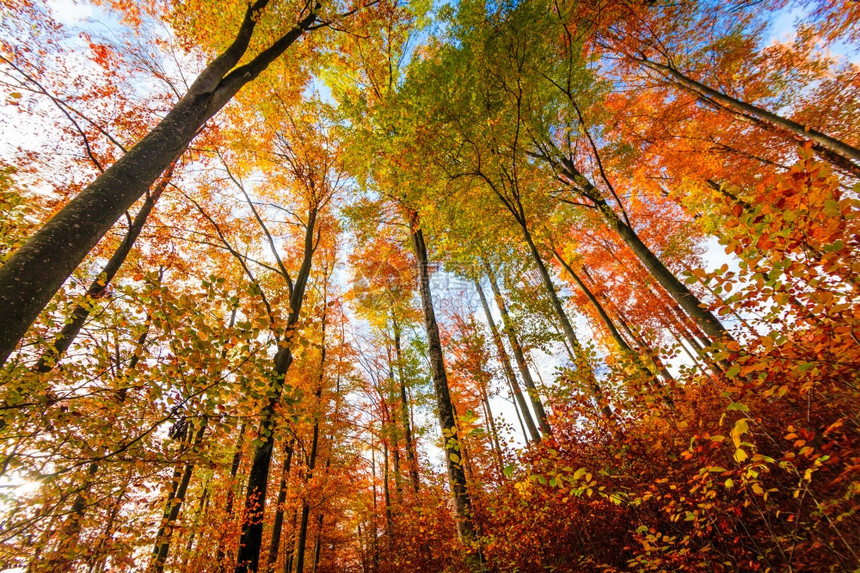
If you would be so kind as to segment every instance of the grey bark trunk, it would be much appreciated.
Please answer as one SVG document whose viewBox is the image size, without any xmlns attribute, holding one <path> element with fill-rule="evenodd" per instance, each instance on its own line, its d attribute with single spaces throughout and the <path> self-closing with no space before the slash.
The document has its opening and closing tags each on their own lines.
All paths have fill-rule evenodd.
<svg viewBox="0 0 860 573">
<path fill-rule="evenodd" d="M 161 180 L 147 197 L 128 229 L 125 238 L 109 259 L 96 279 L 92 282 L 85 295 L 85 301 L 92 301 L 106 292 L 108 286 L 125 261 L 144 226 L 149 215 L 169 182 L 172 175 L 172 165 L 165 173 Z M 43 373 L 51 371 L 59 361 L 74 341 L 90 314 L 91 308 L 89 302 L 82 302 L 77 304 L 71 314 L 71 320 L 65 324 L 48 348 L 43 353 L 34 367 L 34 371 Z"/>
<path fill-rule="evenodd" d="M 394 337 L 396 358 L 398 370 L 399 385 L 402 416 L 405 434 L 407 462 L 410 478 L 414 492 L 418 494 L 419 488 L 419 482 L 417 458 L 415 451 L 415 445 L 413 439 L 408 402 L 407 398 L 406 383 L 404 372 L 402 351 L 401 346 L 401 334 L 399 325 L 395 320 L 394 325 Z"/>
<path fill-rule="evenodd" d="M 494 271 L 485 260 L 484 264 L 496 302 L 501 314 L 503 330 L 505 331 L 526 389 L 541 431 L 546 434 L 551 434 L 551 429 L 548 423 L 545 411 L 537 389 L 527 363 L 523 349 L 516 335 L 512 320 L 509 314 Z M 525 415 L 528 411 L 523 409 L 526 422 L 529 423 L 529 416 Z"/>
<path fill-rule="evenodd" d="M 162 573 L 166 564 L 169 551 L 172 534 L 187 492 L 187 489 L 191 479 L 194 467 L 193 462 L 187 462 L 185 466 L 179 481 L 167 503 L 162 522 L 156 537 L 156 543 L 153 555 L 154 559 L 149 570 L 155 573 Z M 202 442 L 208 420 L 204 417 L 194 439 L 191 451 L 197 450 Z"/>
<path fill-rule="evenodd" d="M 261 413 L 261 421 L 257 433 L 257 440 L 259 444 L 255 449 L 249 474 L 245 504 L 244 524 L 240 541 L 240 545 L 235 573 L 256 572 L 259 566 L 259 558 L 262 546 L 263 518 L 265 511 L 268 477 L 273 451 L 273 437 L 276 423 L 275 416 L 276 408 L 280 401 L 286 375 L 293 361 L 293 356 L 289 347 L 293 330 L 298 322 L 311 269 L 315 245 L 314 236 L 317 213 L 313 206 L 309 214 L 305 232 L 303 256 L 303 260 L 294 282 L 290 299 L 290 311 L 287 319 L 285 340 L 280 341 L 274 360 L 273 376 L 274 382 L 269 401 Z"/>
<path fill-rule="evenodd" d="M 272 528 L 272 532 L 266 566 L 266 571 L 273 571 L 277 562 L 279 550 L 281 542 L 283 521 L 287 491 L 288 480 L 293 453 L 292 443 L 292 439 L 284 446 L 284 452 L 286 456 L 283 465 L 282 474 L 280 483 L 275 515 Z"/>
<path fill-rule="evenodd" d="M 412 221 L 412 240 L 419 278 L 419 287 L 425 324 L 428 340 L 428 350 L 439 421 L 445 443 L 446 462 L 449 482 L 454 500 L 454 511 L 459 537 L 465 541 L 471 541 L 475 536 L 470 497 L 467 488 L 458 434 L 456 413 L 451 399 L 445 367 L 439 330 L 434 311 L 430 283 L 427 251 L 422 232 Z"/>
<path fill-rule="evenodd" d="M 510 364 L 510 360 L 492 315 L 487 301 L 479 281 L 475 279 L 475 284 L 490 330 L 505 375 L 511 388 L 514 399 L 522 412 L 522 420 L 528 429 L 528 433 L 523 429 L 526 440 L 534 442 L 539 441 L 540 435 L 525 401 L 522 391 Z"/>
<path fill-rule="evenodd" d="M 316 7 L 293 28 L 245 65 L 236 67 L 248 47 L 261 12 L 270 0 L 258 0 L 249 6 L 233 43 L 204 69 L 185 94 L 155 128 L 73 199 L 9 258 L 0 269 L 0 313 L 4 318 L 4 328 L 0 330 L 0 366 L 4 363 L 28 329 L 68 277 L 119 218 L 140 198 L 167 167 L 181 155 L 206 121 L 214 115 L 247 83 L 253 80 L 299 38 L 316 20 Z"/>
<path fill-rule="evenodd" d="M 809 140 L 847 159 L 860 163 L 860 150 L 840 140 L 748 103 L 722 93 L 685 75 L 673 67 L 645 59 L 636 59 L 640 64 L 657 72 L 686 89 L 711 100 L 735 113 L 755 118 L 773 126 L 786 130 L 805 140 Z"/>
<path fill-rule="evenodd" d="M 702 305 L 701 301 L 667 268 L 641 240 L 633 229 L 623 222 L 605 200 L 600 193 L 575 167 L 571 161 L 563 158 L 564 172 L 565 176 L 578 186 L 581 193 L 592 202 L 610 227 L 616 232 L 669 294 L 700 327 L 714 340 L 734 340 L 718 319 Z"/>
</svg>

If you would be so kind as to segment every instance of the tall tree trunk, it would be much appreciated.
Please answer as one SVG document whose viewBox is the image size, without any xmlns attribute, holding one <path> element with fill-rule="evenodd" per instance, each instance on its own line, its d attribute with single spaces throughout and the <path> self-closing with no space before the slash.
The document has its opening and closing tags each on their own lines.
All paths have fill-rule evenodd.
<svg viewBox="0 0 860 573">
<path fill-rule="evenodd" d="M 293 571 L 293 567 L 296 551 L 295 543 L 296 539 L 296 533 L 298 525 L 298 521 L 300 513 L 297 508 L 293 513 L 292 518 L 290 521 L 291 528 L 290 529 L 290 535 L 285 543 L 285 547 L 289 550 L 289 552 L 285 560 L 283 569 L 284 573 L 290 573 Z"/>
<path fill-rule="evenodd" d="M 516 335 L 512 320 L 509 314 L 494 271 L 488 262 L 484 261 L 485 270 L 489 279 L 491 288 L 501 315 L 503 329 L 507 336 L 523 381 L 525 385 L 541 431 L 550 435 L 551 431 L 544 408 L 527 363 L 524 352 Z M 523 408 L 524 416 L 530 430 L 539 440 L 539 435 L 532 428 L 533 422 L 529 421 L 530 416 L 527 409 Z"/>
<path fill-rule="evenodd" d="M 315 391 L 314 418 L 311 447 L 307 461 L 307 470 L 304 483 L 309 484 L 313 478 L 319 446 L 319 433 L 323 407 L 322 400 L 322 394 L 325 377 L 326 343 L 326 310 L 323 310 L 322 322 L 322 333 L 321 350 L 319 366 L 320 370 L 317 387 Z M 310 501 L 306 495 L 303 497 L 296 550 L 295 573 L 303 573 L 310 508 Z M 324 292 L 323 299 L 324 308 L 327 309 L 327 299 Z"/>
<path fill-rule="evenodd" d="M 156 537 L 156 543 L 153 556 L 154 558 L 149 570 L 155 573 L 162 573 L 168 556 L 172 534 L 175 529 L 177 520 L 193 473 L 194 463 L 187 462 L 178 485 L 169 499 L 165 509 L 163 520 Z M 204 416 L 200 423 L 200 427 L 195 435 L 191 451 L 193 455 L 202 442 L 208 420 Z"/>
<path fill-rule="evenodd" d="M 502 476 L 504 467 L 501 448 L 495 423 L 490 404 L 486 384 L 479 384 L 479 389 L 482 405 L 484 409 L 491 442 L 498 468 L 499 475 Z"/>
<path fill-rule="evenodd" d="M 382 441 L 383 449 L 383 457 L 384 461 L 383 468 L 383 489 L 385 504 L 386 530 L 386 535 L 388 550 L 392 551 L 393 538 L 392 527 L 393 523 L 390 490 L 389 450 L 386 439 L 383 437 Z"/>
<path fill-rule="evenodd" d="M 475 538 L 475 532 L 471 504 L 461 458 L 462 454 L 458 436 L 456 412 L 450 396 L 439 331 L 435 316 L 430 288 L 428 255 L 422 232 L 415 221 L 410 221 L 413 246 L 416 259 L 423 313 L 428 340 L 428 349 L 435 396 L 440 426 L 445 444 L 446 461 L 449 482 L 454 500 L 454 512 L 458 533 L 461 539 L 468 542 Z"/>
<path fill-rule="evenodd" d="M 685 89 L 714 102 L 718 105 L 738 115 L 749 117 L 774 127 L 790 132 L 802 140 L 809 140 L 822 147 L 846 159 L 860 162 L 860 150 L 840 140 L 778 115 L 741 100 L 734 98 L 693 79 L 671 66 L 645 59 L 634 58 L 642 65 L 659 73 Z"/>
<path fill-rule="evenodd" d="M 407 398 L 406 383 L 401 345 L 401 332 L 400 327 L 396 320 L 393 320 L 395 352 L 395 356 L 397 363 L 402 417 L 405 434 L 407 462 L 410 478 L 414 492 L 418 494 L 419 486 L 418 466 L 409 413 L 409 403 Z"/>
<path fill-rule="evenodd" d="M 540 436 L 528 408 L 517 380 L 510 363 L 510 359 L 505 348 L 479 280 L 475 278 L 475 284 L 496 349 L 506 377 L 515 401 L 515 407 L 519 404 L 519 409 L 522 413 L 521 424 L 524 420 L 528 433 L 523 429 L 526 440 L 535 442 L 539 440 Z"/>
<path fill-rule="evenodd" d="M 702 305 L 701 301 L 667 268 L 641 240 L 635 231 L 623 221 L 603 198 L 598 189 L 579 172 L 571 161 L 563 157 L 562 162 L 564 168 L 561 172 L 576 186 L 578 191 L 593 203 L 605 221 L 622 239 L 653 276 L 694 321 L 714 340 L 734 340 L 718 319 Z"/>
<path fill-rule="evenodd" d="M 293 284 L 290 299 L 290 310 L 287 321 L 284 339 L 278 342 L 278 349 L 274 357 L 273 384 L 269 400 L 261 413 L 261 420 L 256 439 L 257 445 L 253 455 L 251 469 L 249 473 L 245 503 L 244 521 L 235 573 L 257 572 L 261 548 L 269 469 L 273 451 L 273 439 L 276 423 L 275 415 L 277 406 L 280 402 L 286 375 L 294 359 L 290 347 L 293 332 L 299 319 L 305 292 L 312 266 L 313 255 L 316 248 L 315 229 L 317 214 L 316 207 L 311 207 L 305 231 L 303 257 L 302 263 Z"/>
<path fill-rule="evenodd" d="M 399 431 L 396 413 L 397 408 L 392 404 L 390 412 L 392 451 L 394 466 L 394 470 L 395 492 L 398 503 L 402 504 L 403 499 L 402 484 L 402 478 L 398 435 Z M 389 354 L 389 387 L 386 392 L 386 400 L 395 390 L 395 386 L 394 365 L 391 363 Z M 396 403 L 397 399 L 393 398 L 392 402 Z"/>
<path fill-rule="evenodd" d="M 648 370 L 639 357 L 627 343 L 617 329 L 614 323 L 596 297 L 578 275 L 574 271 L 557 250 L 553 247 L 553 253 L 556 259 L 573 279 L 591 303 L 606 327 L 622 355 L 631 359 L 647 379 L 659 384 L 659 380 Z"/>
<path fill-rule="evenodd" d="M 310 501 L 307 497 L 303 497 L 298 529 L 295 558 L 295 573 L 303 573 L 306 544 L 310 510 Z M 307 466 L 306 483 L 309 483 L 312 478 L 318 449 L 319 427 L 317 422 L 314 427 L 310 454 L 308 458 Z M 387 466 L 387 456 L 386 458 L 386 468 Z M 386 494 L 387 492 L 387 483 L 386 485 Z"/>
<path fill-rule="evenodd" d="M 105 548 L 114 531 L 114 525 L 123 504 L 123 500 L 132 481 L 133 470 L 128 472 L 126 479 L 119 493 L 113 501 L 112 507 L 103 531 L 92 552 L 90 559 L 89 573 L 101 573 L 104 569 L 106 563 L 107 557 Z"/>
<path fill-rule="evenodd" d="M 56 533 L 59 539 L 57 546 L 50 554 L 43 559 L 36 559 L 29 570 L 50 572 L 70 569 L 77 553 L 84 512 L 87 506 L 87 495 L 99 468 L 99 463 L 91 462 L 88 466 L 84 481 L 75 497 L 67 517 Z"/>
<path fill-rule="evenodd" d="M 285 442 L 284 449 L 285 459 L 283 463 L 282 474 L 280 483 L 275 515 L 272 528 L 272 533 L 267 560 L 266 571 L 273 572 L 277 562 L 279 550 L 281 543 L 283 520 L 289 475 L 293 452 L 293 438 L 289 442 Z"/>
<path fill-rule="evenodd" d="M 212 475 L 207 481 L 199 501 L 197 509 L 195 513 L 192 525 L 194 528 L 191 532 L 186 543 L 182 564 L 183 568 L 187 567 L 188 562 L 192 556 L 192 551 L 197 531 L 196 530 L 199 525 L 201 515 L 207 510 L 211 492 L 210 485 Z"/>
<path fill-rule="evenodd" d="M 248 47 L 261 13 L 270 0 L 257 0 L 249 5 L 232 44 L 205 68 L 182 97 L 154 129 L 80 193 L 12 255 L 0 269 L 0 316 L 4 316 L 4 328 L 0 330 L 0 366 L 5 362 L 27 330 L 73 271 L 120 217 L 141 197 L 165 169 L 181 155 L 206 121 L 214 115 L 247 83 L 253 80 L 297 40 L 316 20 L 317 4 L 290 30 L 247 63 L 237 67 Z"/>
<path fill-rule="evenodd" d="M 227 494 L 227 499 L 225 509 L 225 518 L 229 521 L 232 517 L 235 500 L 235 492 L 237 488 L 236 479 L 242 458 L 242 453 L 246 428 L 246 422 L 243 422 L 240 427 L 238 438 L 231 464 L 229 487 Z M 219 544 L 216 556 L 216 561 L 218 565 L 218 570 L 222 571 L 226 570 L 226 552 L 225 541 L 223 538 L 219 540 Z"/>
<path fill-rule="evenodd" d="M 130 252 L 155 204 L 160 197 L 172 177 L 173 166 L 171 165 L 153 190 L 149 194 L 128 229 L 125 237 L 86 292 L 83 300 L 77 304 L 71 314 L 71 320 L 66 323 L 50 345 L 42 354 L 32 370 L 43 373 L 51 371 L 71 345 L 79 333 L 91 311 L 91 302 L 106 292 L 108 286 L 121 267 Z"/>
<path fill-rule="evenodd" d="M 316 573 L 319 565 L 321 553 L 321 537 L 324 515 L 321 511 L 318 516 L 317 525 L 317 530 L 314 549 L 314 553 L 312 569 L 312 573 Z"/>
<path fill-rule="evenodd" d="M 48 570 L 61 570 L 72 566 L 68 558 L 75 553 L 75 547 L 78 545 L 84 511 L 87 506 L 87 495 L 100 466 L 98 460 L 90 463 L 87 469 L 87 474 L 80 490 L 76 495 L 68 516 L 59 530 L 60 540 L 57 549 L 47 558 L 43 560 L 48 566 Z M 147 327 L 137 339 L 136 350 L 129 361 L 126 371 L 127 374 L 135 370 L 141 356 L 143 346 L 148 336 L 149 317 L 147 317 Z M 127 399 L 123 387 L 119 394 L 119 401 L 123 402 Z"/>
</svg>

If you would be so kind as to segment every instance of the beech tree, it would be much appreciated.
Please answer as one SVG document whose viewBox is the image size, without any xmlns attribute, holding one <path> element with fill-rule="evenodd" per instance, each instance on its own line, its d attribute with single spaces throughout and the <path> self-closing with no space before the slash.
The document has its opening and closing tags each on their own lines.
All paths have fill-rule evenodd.
<svg viewBox="0 0 860 573">
<path fill-rule="evenodd" d="M 484 2 L 224 3 L 82 2 L 74 15 L 58 4 L 31 0 L 0 5 L 0 291 L 4 362 L 0 371 L 0 563 L 9 570 L 310 572 L 854 570 L 860 560 L 856 546 L 858 364 L 858 158 L 856 64 L 843 54 L 855 41 L 856 2 Z"/>
</svg>

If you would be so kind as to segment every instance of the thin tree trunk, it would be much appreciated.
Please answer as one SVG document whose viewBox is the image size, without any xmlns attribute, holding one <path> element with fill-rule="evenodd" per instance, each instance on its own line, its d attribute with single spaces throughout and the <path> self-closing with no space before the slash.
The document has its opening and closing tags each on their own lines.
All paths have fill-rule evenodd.
<svg viewBox="0 0 860 573">
<path fill-rule="evenodd" d="M 200 517 L 206 510 L 208 506 L 211 491 L 210 489 L 211 475 L 204 488 L 203 494 L 201 496 L 193 521 L 194 528 L 188 538 L 186 545 L 182 564 L 185 568 L 192 555 L 192 549 L 194 545 L 194 541 L 196 536 L 196 529 L 199 524 Z"/>
<path fill-rule="evenodd" d="M 155 573 L 162 573 L 168 556 L 172 534 L 175 529 L 177 520 L 193 473 L 194 463 L 187 462 L 178 485 L 169 499 L 164 513 L 164 517 L 157 534 L 153 562 L 149 569 Z M 207 418 L 203 417 L 200 427 L 195 436 L 191 450 L 192 454 L 198 449 L 203 439 L 207 424 Z"/>
<path fill-rule="evenodd" d="M 589 300 L 603 322 L 616 344 L 622 355 L 628 357 L 633 360 L 638 369 L 648 378 L 659 385 L 659 380 L 648 370 L 639 357 L 627 343 L 618 331 L 614 323 L 596 297 L 555 248 L 553 248 L 553 253 L 556 259 L 573 279 Z"/>
<path fill-rule="evenodd" d="M 540 439 L 540 435 L 529 411 L 517 380 L 510 363 L 510 358 L 506 351 L 497 327 L 491 313 L 490 308 L 478 279 L 475 279 L 475 284 L 496 349 L 515 402 L 515 409 L 517 405 L 522 412 L 521 425 L 524 420 L 529 433 L 523 427 L 523 433 L 526 440 L 535 442 Z"/>
<path fill-rule="evenodd" d="M 296 538 L 297 522 L 299 518 L 299 511 L 298 509 L 293 512 L 293 515 L 291 521 L 290 535 L 285 544 L 285 547 L 289 549 L 289 553 L 285 560 L 283 569 L 284 573 L 290 573 L 293 571 L 293 567 L 296 551 L 295 542 Z"/>
<path fill-rule="evenodd" d="M 91 302 L 105 293 L 109 285 L 125 261 L 144 226 L 149 215 L 172 177 L 173 165 L 171 165 L 147 197 L 128 229 L 125 237 L 86 292 L 82 301 L 77 304 L 71 314 L 71 320 L 66 323 L 50 345 L 42 354 L 33 369 L 36 372 L 44 373 L 52 370 L 60 360 L 76 338 L 91 312 Z"/>
<path fill-rule="evenodd" d="M 48 558 L 44 560 L 50 570 L 59 570 L 67 568 L 71 563 L 68 559 L 69 555 L 74 554 L 79 539 L 84 510 L 87 506 L 87 495 L 100 465 L 97 461 L 89 463 L 86 477 L 80 490 L 76 495 L 69 513 L 59 532 L 61 538 L 57 550 Z M 135 370 L 140 358 L 140 351 L 134 353 L 129 361 L 126 372 L 129 373 Z M 138 338 L 136 348 L 141 350 L 148 336 L 148 320 L 146 328 Z M 127 399 L 123 388 L 119 395 L 119 401 L 123 402 Z"/>
<path fill-rule="evenodd" d="M 321 538 L 322 528 L 324 517 L 324 515 L 321 511 L 318 516 L 317 531 L 314 550 L 314 556 L 313 560 L 312 573 L 316 573 L 319 565 L 321 552 Z"/>
<path fill-rule="evenodd" d="M 123 499 L 132 481 L 132 472 L 130 471 L 127 476 L 122 488 L 114 501 L 104 529 L 91 555 L 91 561 L 89 569 L 89 573 L 98 573 L 104 570 L 107 555 L 101 555 L 113 533 L 113 528 L 122 505 Z"/>
<path fill-rule="evenodd" d="M 237 486 L 235 482 L 241 462 L 243 446 L 246 428 L 246 422 L 243 422 L 240 427 L 237 443 L 232 460 L 230 474 L 229 488 L 227 492 L 227 499 L 225 509 L 225 518 L 229 521 L 232 517 L 235 500 L 235 493 Z M 220 572 L 226 569 L 226 550 L 223 538 L 219 540 L 219 544 L 216 556 L 216 560 Z"/>
<path fill-rule="evenodd" d="M 383 446 L 383 457 L 384 461 L 383 470 L 383 489 L 385 504 L 386 530 L 386 534 L 388 549 L 391 552 L 393 543 L 392 534 L 392 514 L 390 490 L 389 483 L 390 479 L 389 462 L 389 451 L 387 442 L 383 436 L 382 444 Z"/>
<path fill-rule="evenodd" d="M 415 493 L 419 492 L 419 482 L 417 458 L 415 451 L 415 446 L 412 433 L 407 396 L 406 386 L 401 345 L 401 333 L 399 324 L 393 320 L 394 328 L 395 356 L 397 361 L 402 417 L 405 432 L 407 463 L 411 482 Z"/>
<path fill-rule="evenodd" d="M 498 466 L 499 475 L 503 476 L 503 459 L 497 431 L 490 404 L 486 384 L 479 386 L 479 391 L 481 395 L 482 404 L 485 410 L 489 433 Z"/>
<path fill-rule="evenodd" d="M 283 521 L 287 491 L 288 480 L 293 453 L 292 438 L 284 447 L 285 459 L 283 463 L 282 474 L 280 483 L 275 515 L 272 529 L 272 533 L 267 560 L 266 571 L 273 572 L 277 562 L 279 550 L 281 542 Z"/>
<path fill-rule="evenodd" d="M 315 392 L 314 419 L 311 448 L 307 462 L 307 471 L 304 482 L 308 485 L 313 477 L 319 445 L 319 434 L 322 405 L 322 392 L 324 383 L 326 352 L 326 312 L 324 309 L 322 319 L 322 334 L 321 351 L 319 367 L 320 371 L 317 387 Z M 310 501 L 307 496 L 303 496 L 297 544 L 296 548 L 295 573 L 303 573 L 307 534 L 310 510 Z M 323 302 L 326 305 L 326 297 L 324 293 Z"/>
<path fill-rule="evenodd" d="M 712 340 L 734 340 L 721 323 L 701 302 L 654 254 L 641 240 L 635 231 L 621 219 L 603 198 L 599 191 L 578 171 L 573 163 L 567 159 L 562 158 L 563 173 L 588 200 L 592 201 L 606 222 L 622 239 L 648 270 L 669 294 Z"/>
<path fill-rule="evenodd" d="M 270 0 L 258 0 L 249 5 L 232 44 L 205 68 L 182 97 L 154 129 L 80 193 L 12 255 L 0 269 L 0 316 L 4 316 L 4 328 L 0 330 L 0 366 L 5 362 L 27 330 L 73 271 L 120 217 L 140 198 L 167 167 L 181 155 L 206 121 L 216 114 L 244 85 L 254 79 L 306 32 L 316 19 L 317 4 L 295 26 L 247 63 L 237 67 L 248 47 L 260 15 Z"/>
<path fill-rule="evenodd" d="M 248 480 L 245 504 L 244 521 L 235 573 L 257 572 L 259 565 L 259 557 L 262 546 L 263 518 L 265 511 L 269 469 L 273 451 L 273 438 L 276 422 L 275 417 L 277 405 L 280 401 L 286 375 L 293 361 L 290 343 L 293 331 L 298 321 L 303 303 L 306 286 L 311 272 L 313 255 L 316 248 L 314 237 L 317 212 L 313 206 L 309 213 L 304 240 L 303 260 L 293 285 L 290 300 L 290 311 L 287 319 L 285 339 L 280 341 L 274 360 L 273 377 L 274 379 L 269 401 L 261 413 L 261 420 L 256 440 L 259 445 L 255 448 Z"/>
<path fill-rule="evenodd" d="M 471 505 L 461 458 L 463 454 L 459 442 L 456 411 L 451 400 L 438 326 L 436 320 L 430 288 L 429 265 L 426 247 L 422 232 L 414 220 L 410 221 L 413 246 L 416 259 L 423 313 L 428 341 L 428 350 L 439 421 L 444 442 L 449 482 L 454 500 L 454 512 L 458 534 L 463 541 L 470 542 L 475 536 Z"/>
<path fill-rule="evenodd" d="M 502 327 L 506 334 L 531 403 L 541 431 L 546 434 L 551 434 L 551 429 L 548 423 L 545 411 L 537 389 L 526 361 L 524 352 L 516 335 L 512 320 L 509 314 L 494 271 L 487 262 L 483 261 L 494 297 L 502 318 Z M 525 420 L 529 425 L 529 416 L 524 413 L 528 411 L 523 408 Z M 532 435 L 539 436 L 535 431 Z"/>
<path fill-rule="evenodd" d="M 738 115 L 749 116 L 772 126 L 791 132 L 802 140 L 809 140 L 847 159 L 860 163 L 860 150 L 840 140 L 768 111 L 751 104 L 729 96 L 699 82 L 682 73 L 673 67 L 646 59 L 634 58 L 642 65 L 670 78 L 673 82 L 696 94 L 707 98 Z"/>
</svg>

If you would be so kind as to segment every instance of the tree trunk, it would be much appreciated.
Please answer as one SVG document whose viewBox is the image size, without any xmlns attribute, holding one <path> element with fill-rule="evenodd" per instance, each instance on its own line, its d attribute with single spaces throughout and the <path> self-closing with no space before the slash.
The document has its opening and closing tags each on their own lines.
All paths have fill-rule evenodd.
<svg viewBox="0 0 860 573">
<path fill-rule="evenodd" d="M 312 573 L 316 573 L 319 565 L 321 552 L 321 538 L 322 528 L 324 517 L 324 515 L 321 511 L 318 516 L 317 531 L 315 542 L 313 563 L 312 568 Z"/>
<path fill-rule="evenodd" d="M 285 544 L 285 547 L 289 549 L 289 553 L 286 557 L 283 569 L 284 573 L 291 573 L 293 569 L 293 565 L 295 558 L 296 548 L 295 546 L 297 523 L 299 516 L 299 512 L 297 508 L 293 513 L 292 519 L 290 520 L 291 526 L 290 531 L 290 535 Z"/>
<path fill-rule="evenodd" d="M 243 446 L 246 428 L 246 421 L 240 425 L 239 434 L 231 465 L 229 488 L 227 492 L 227 499 L 225 509 L 225 516 L 228 521 L 232 518 L 233 508 L 235 502 L 236 478 L 241 463 Z M 226 570 L 226 551 L 223 537 L 219 542 L 219 546 L 216 555 L 216 561 L 218 565 L 218 570 L 222 571 Z"/>
<path fill-rule="evenodd" d="M 310 502 L 307 497 L 303 497 L 298 532 L 295 557 L 295 573 L 303 573 L 306 544 L 310 510 Z M 311 449 L 307 465 L 306 483 L 309 483 L 312 478 L 318 449 L 319 428 L 318 422 L 314 424 Z M 387 457 L 386 459 L 386 468 L 387 466 Z"/>
<path fill-rule="evenodd" d="M 524 352 L 515 333 L 513 324 L 500 290 L 495 273 L 490 265 L 484 260 L 484 264 L 496 302 L 502 318 L 502 325 L 512 349 L 517 365 L 526 388 L 541 431 L 546 434 L 551 434 L 551 429 L 547 421 L 545 411 L 537 389 L 528 367 Z M 530 416 L 527 409 L 523 408 L 524 416 L 530 430 L 536 436 L 535 440 L 539 439 L 539 434 L 531 429 L 534 423 L 530 421 Z"/>
<path fill-rule="evenodd" d="M 175 488 L 172 495 L 168 499 L 161 525 L 156 536 L 156 543 L 153 555 L 154 559 L 149 570 L 155 573 L 162 573 L 167 560 L 170 547 L 170 541 L 180 512 L 194 468 L 194 463 L 187 462 L 178 485 L 174 482 Z M 208 420 L 204 417 L 194 439 L 191 450 L 192 454 L 197 450 L 202 442 Z M 178 477 L 175 473 L 174 480 Z"/>
<path fill-rule="evenodd" d="M 392 522 L 393 524 L 390 490 L 389 449 L 384 436 L 382 440 L 383 448 L 383 457 L 384 461 L 383 470 L 383 489 L 385 504 L 386 528 L 386 534 L 388 550 L 392 550 L 393 537 L 392 532 Z"/>
<path fill-rule="evenodd" d="M 407 463 L 411 482 L 415 493 L 418 493 L 419 489 L 418 463 L 412 433 L 406 387 L 401 346 L 401 332 L 398 323 L 394 320 L 394 332 L 395 354 L 397 363 L 402 416 L 405 433 Z"/>
<path fill-rule="evenodd" d="M 266 567 L 266 572 L 273 572 L 276 565 L 281 542 L 283 521 L 288 481 L 293 452 L 292 443 L 292 438 L 289 443 L 285 443 L 284 452 L 286 455 L 283 465 L 278 497 L 272 531 Z"/>
<path fill-rule="evenodd" d="M 83 300 L 77 304 L 71 314 L 71 320 L 65 324 L 61 331 L 46 350 L 41 355 L 33 370 L 42 373 L 51 371 L 72 344 L 91 312 L 91 302 L 105 293 L 108 286 L 124 262 L 143 228 L 150 213 L 172 177 L 173 166 L 171 164 L 159 182 L 148 196 L 128 228 L 126 236 L 88 289 Z"/>
<path fill-rule="evenodd" d="M 116 221 L 140 198 L 167 167 L 181 155 L 206 121 L 214 115 L 247 83 L 253 80 L 298 39 L 315 22 L 317 6 L 290 30 L 246 64 L 236 67 L 248 47 L 260 14 L 270 0 L 259 0 L 249 5 L 233 43 L 204 69 L 185 94 L 155 128 L 81 192 L 13 254 L 0 269 L 0 313 L 4 318 L 4 327 L 0 332 L 0 366 L 4 363 L 28 329 L 68 277 Z"/>
<path fill-rule="evenodd" d="M 475 278 L 475 284 L 497 352 L 514 399 L 519 406 L 519 410 L 523 412 L 521 422 L 525 421 L 528 433 L 523 429 L 524 435 L 527 441 L 539 442 L 540 436 L 531 415 L 528 409 L 520 387 L 510 364 L 510 358 L 506 351 L 497 327 L 493 318 L 487 301 L 479 281 Z"/>
<path fill-rule="evenodd" d="M 316 219 L 316 207 L 312 207 L 309 213 L 304 240 L 303 260 L 294 282 L 290 298 L 290 311 L 287 319 L 285 339 L 278 341 L 278 350 L 274 358 L 273 385 L 269 401 L 261 413 L 261 420 L 256 439 L 259 445 L 255 449 L 248 481 L 245 503 L 244 521 L 235 573 L 257 572 L 259 564 L 259 558 L 262 545 L 263 521 L 268 483 L 268 474 L 273 451 L 273 438 L 276 422 L 275 418 L 276 408 L 280 401 L 286 375 L 294 358 L 289 347 L 293 331 L 298 321 L 304 300 L 305 291 L 312 267 L 312 260 L 316 245 L 314 238 Z"/>
<path fill-rule="evenodd" d="M 603 322 L 616 344 L 623 357 L 629 357 L 635 364 L 638 369 L 651 381 L 659 384 L 659 380 L 648 370 L 639 357 L 627 343 L 616 328 L 614 323 L 596 297 L 587 286 L 573 270 L 557 250 L 553 247 L 553 253 L 556 259 L 573 279 L 589 300 Z"/>
<path fill-rule="evenodd" d="M 504 467 L 501 448 L 495 423 L 490 404 L 486 385 L 481 383 L 479 390 L 483 407 L 484 407 L 486 419 L 492 446 L 498 466 L 499 475 L 502 476 Z"/>
<path fill-rule="evenodd" d="M 468 542 L 475 538 L 475 527 L 472 519 L 471 502 L 467 488 L 461 457 L 463 453 L 460 448 L 457 427 L 457 417 L 450 395 L 442 350 L 440 335 L 434 312 L 429 276 L 428 259 L 426 247 L 421 229 L 412 221 L 411 229 L 413 246 L 416 259 L 423 312 L 428 341 L 428 349 L 432 376 L 440 425 L 445 445 L 446 462 L 449 482 L 454 500 L 454 512 L 458 533 L 461 539 Z"/>
<path fill-rule="evenodd" d="M 586 198 L 592 202 L 610 227 L 618 234 L 649 271 L 669 294 L 700 327 L 714 340 L 734 340 L 721 323 L 699 300 L 654 254 L 641 240 L 633 229 L 623 222 L 603 198 L 599 191 L 578 171 L 571 161 L 562 158 L 564 168 L 563 172 Z"/>
<path fill-rule="evenodd" d="M 322 319 L 322 337 L 320 361 L 319 366 L 320 370 L 318 384 L 315 392 L 314 419 L 311 447 L 307 461 L 307 471 L 304 482 L 308 485 L 313 477 L 319 445 L 319 434 L 322 405 L 322 392 L 324 383 L 326 352 L 326 315 L 324 309 Z M 295 573 L 303 573 L 305 550 L 310 509 L 310 501 L 307 496 L 303 496 L 297 544 L 296 548 Z M 325 294 L 323 300 L 324 305 L 326 301 Z"/>
<path fill-rule="evenodd" d="M 194 546 L 194 542 L 199 524 L 201 515 L 207 510 L 211 492 L 210 486 L 211 480 L 211 475 L 205 485 L 193 520 L 193 529 L 187 539 L 182 565 L 185 568 L 192 555 L 192 550 Z"/>
<path fill-rule="evenodd" d="M 729 96 L 690 78 L 673 67 L 645 59 L 636 59 L 640 64 L 657 72 L 684 88 L 717 103 L 720 107 L 724 107 L 738 115 L 748 116 L 792 133 L 802 140 L 809 140 L 847 159 L 860 163 L 860 150 L 840 140 L 748 103 Z"/>
</svg>

